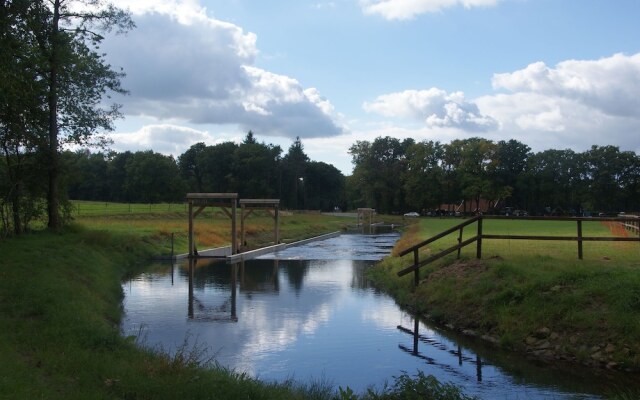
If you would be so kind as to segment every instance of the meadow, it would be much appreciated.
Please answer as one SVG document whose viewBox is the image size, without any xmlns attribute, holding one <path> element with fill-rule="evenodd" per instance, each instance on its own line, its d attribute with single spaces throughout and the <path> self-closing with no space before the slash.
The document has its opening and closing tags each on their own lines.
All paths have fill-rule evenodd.
<svg viewBox="0 0 640 400">
<path fill-rule="evenodd" d="M 170 255 L 173 243 L 174 254 L 186 253 L 188 249 L 188 210 L 186 204 L 135 204 L 74 201 L 71 209 L 75 210 L 71 215 L 74 222 L 89 229 L 117 233 L 130 233 L 145 238 L 158 246 L 161 255 Z M 324 215 L 318 212 L 296 213 L 280 211 L 280 238 L 283 244 L 330 232 L 344 230 L 356 223 L 356 218 L 349 216 L 345 217 L 330 215 Z M 231 241 L 231 220 L 219 208 L 207 208 L 195 219 L 194 228 L 196 247 L 202 249 L 229 245 Z M 247 237 L 247 249 L 273 244 L 273 233 L 274 219 L 265 211 L 255 211 L 245 219 L 245 230 Z M 397 223 L 402 217 L 384 217 Z M 240 229 L 239 216 L 236 229 Z"/>
</svg>

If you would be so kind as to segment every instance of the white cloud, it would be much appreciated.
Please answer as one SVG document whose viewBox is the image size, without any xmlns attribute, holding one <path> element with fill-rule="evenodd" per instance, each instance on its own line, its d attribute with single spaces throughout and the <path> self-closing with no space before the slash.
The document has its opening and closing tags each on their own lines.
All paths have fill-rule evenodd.
<svg viewBox="0 0 640 400">
<path fill-rule="evenodd" d="M 360 5 L 365 13 L 370 14 L 378 14 L 389 20 L 404 20 L 413 18 L 421 14 L 439 12 L 446 8 L 461 6 L 468 8 L 484 6 L 495 6 L 499 0 L 360 0 Z"/>
<path fill-rule="evenodd" d="M 475 100 L 481 112 L 490 115 L 500 122 L 501 129 L 495 132 L 496 138 L 508 135 L 529 145 L 536 150 L 552 148 L 570 148 L 580 151 L 587 149 L 592 145 L 615 145 L 627 150 L 640 151 L 640 116 L 637 111 L 640 107 L 640 100 L 637 95 L 640 91 L 640 54 L 629 56 L 618 54 L 599 60 L 572 60 L 561 62 L 554 69 L 541 62 L 533 63 L 521 70 L 509 73 L 495 74 L 492 81 L 494 89 L 510 92 L 484 96 Z"/>
<path fill-rule="evenodd" d="M 234 124 L 246 131 L 250 129 L 257 133 L 270 136 L 301 137 L 333 136 L 342 133 L 343 129 L 336 121 L 331 104 L 312 88 L 305 88 L 295 79 L 253 67 L 257 51 L 255 34 L 245 32 L 238 26 L 209 17 L 197 2 L 174 1 L 146 2 L 140 4 L 128 2 L 135 13 L 136 29 L 123 36 L 111 37 L 104 43 L 111 65 L 124 68 L 127 76 L 122 83 L 132 94 L 120 100 L 124 104 L 123 111 L 127 116 L 152 116 L 159 121 L 178 120 L 193 124 Z"/>
<path fill-rule="evenodd" d="M 409 90 L 378 96 L 373 103 L 364 103 L 363 108 L 368 112 L 374 112 L 389 117 L 406 117 L 424 121 L 428 127 L 451 127 L 473 132 L 481 132 L 493 129 L 497 126 L 496 121 L 489 117 L 480 113 L 477 105 L 464 99 L 463 92 L 456 92 L 449 94 L 445 91 L 437 88 L 433 88 L 426 90 Z"/>
<path fill-rule="evenodd" d="M 497 92 L 466 101 L 462 92 L 449 93 L 435 88 L 427 90 L 411 90 L 379 96 L 374 102 L 364 104 L 365 110 L 389 117 L 425 121 L 424 126 L 418 129 L 409 129 L 390 124 L 371 129 L 370 137 L 382 136 L 409 137 L 447 142 L 460 136 L 461 130 L 474 135 L 480 133 L 485 137 L 494 141 L 515 139 L 531 146 L 535 152 L 551 148 L 561 149 L 569 148 L 579 151 L 587 150 L 592 145 L 615 145 L 625 150 L 640 151 L 640 95 L 640 53 L 630 56 L 619 54 L 597 60 L 568 60 L 552 68 L 541 62 L 533 63 L 523 69 L 508 73 L 495 74 L 492 83 Z"/>
<path fill-rule="evenodd" d="M 495 74 L 492 81 L 494 89 L 504 89 L 514 92 L 524 92 L 541 94 L 549 96 L 570 99 L 614 116 L 629 117 L 637 117 L 640 103 L 640 53 L 632 56 L 618 54 L 598 60 L 570 60 L 559 63 L 555 68 L 550 68 L 542 62 L 532 63 L 524 69 L 511 73 Z"/>
<path fill-rule="evenodd" d="M 168 124 L 160 124 L 156 125 L 147 125 L 135 132 L 121 133 L 116 133 L 109 135 L 115 143 L 110 147 L 117 151 L 139 151 L 152 150 L 162 154 L 178 156 L 188 149 L 193 144 L 199 142 L 211 142 L 211 136 L 206 132 L 180 126 Z"/>
</svg>

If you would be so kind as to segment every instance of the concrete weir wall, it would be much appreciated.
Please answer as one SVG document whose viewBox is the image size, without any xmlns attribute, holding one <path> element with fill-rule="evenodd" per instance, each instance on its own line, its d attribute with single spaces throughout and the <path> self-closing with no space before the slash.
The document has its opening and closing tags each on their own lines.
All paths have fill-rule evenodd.
<svg viewBox="0 0 640 400">
<path fill-rule="evenodd" d="M 286 244 L 281 244 L 270 246 L 233 255 L 231 251 L 231 246 L 228 246 L 217 248 L 198 251 L 198 256 L 203 257 L 213 257 L 226 258 L 227 262 L 233 263 L 253 259 L 265 254 L 271 253 L 291 247 L 297 246 L 317 241 L 325 240 L 335 237 L 340 236 L 341 232 L 337 231 L 331 233 Z M 178 255 L 158 258 L 160 259 L 177 260 L 187 259 L 189 257 L 188 253 Z"/>
<path fill-rule="evenodd" d="M 232 263 L 236 262 L 249 260 L 260 256 L 266 254 L 274 252 L 288 248 L 305 244 L 317 241 L 325 240 L 331 238 L 336 237 L 341 235 L 341 232 L 338 231 L 315 237 L 294 242 L 286 244 L 280 244 L 262 248 L 234 255 L 230 255 L 227 257 L 227 261 Z"/>
</svg>

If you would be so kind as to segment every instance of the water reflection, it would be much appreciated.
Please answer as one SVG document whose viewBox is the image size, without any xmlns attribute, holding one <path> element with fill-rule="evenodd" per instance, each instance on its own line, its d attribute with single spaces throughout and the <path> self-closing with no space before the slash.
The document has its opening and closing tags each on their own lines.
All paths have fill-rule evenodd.
<svg viewBox="0 0 640 400">
<path fill-rule="evenodd" d="M 237 264 L 231 266 L 230 271 L 229 288 L 230 296 L 223 302 L 219 304 L 207 304 L 202 300 L 194 295 L 195 272 L 197 267 L 198 259 L 188 259 L 188 310 L 187 314 L 189 319 L 198 321 L 213 322 L 238 322 L 236 310 L 237 296 L 236 284 L 237 276 Z"/>
<path fill-rule="evenodd" d="M 401 343 L 397 346 L 403 351 L 426 362 L 431 365 L 438 365 L 438 361 L 424 353 L 420 353 L 419 346 L 420 342 L 436 348 L 440 351 L 446 352 L 453 356 L 457 359 L 458 366 L 462 367 L 464 362 L 475 364 L 477 382 L 482 382 L 482 360 L 477 353 L 474 360 L 470 351 L 470 356 L 463 356 L 462 347 L 458 344 L 455 350 L 448 348 L 446 344 L 442 343 L 437 340 L 420 334 L 420 322 L 419 317 L 413 316 L 414 325 L 412 330 L 399 325 L 396 327 L 400 331 L 408 334 L 413 337 L 413 345 L 412 349 Z M 439 366 L 445 369 L 449 367 L 448 363 Z"/>
<path fill-rule="evenodd" d="M 323 378 L 343 387 L 348 386 L 361 392 L 371 385 L 380 385 L 405 371 L 412 374 L 419 370 L 462 386 L 466 392 L 485 398 L 593 398 L 593 393 L 601 393 L 610 376 L 599 376 L 579 370 L 537 365 L 512 353 L 499 352 L 472 339 L 438 329 L 401 310 L 392 299 L 371 287 L 365 276 L 366 270 L 375 267 L 366 249 L 378 246 L 373 255 L 388 249 L 396 238 L 381 235 L 374 237 L 347 237 L 334 252 L 326 243 L 298 249 L 298 258 L 320 257 L 316 259 L 294 260 L 291 252 L 233 265 L 209 259 L 174 265 L 157 265 L 124 284 L 126 315 L 123 324 L 124 334 L 138 334 L 141 326 L 145 327 L 147 346 L 161 346 L 171 352 L 188 338 L 189 344 L 205 344 L 221 365 L 268 381 L 292 378 L 306 382 Z M 365 259 L 356 261 L 337 258 L 348 252 Z"/>
</svg>

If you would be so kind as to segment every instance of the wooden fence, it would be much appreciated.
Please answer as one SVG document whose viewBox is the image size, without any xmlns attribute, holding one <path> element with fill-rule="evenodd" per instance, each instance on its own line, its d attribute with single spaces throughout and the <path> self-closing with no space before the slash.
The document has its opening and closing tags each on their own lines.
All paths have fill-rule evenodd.
<svg viewBox="0 0 640 400">
<path fill-rule="evenodd" d="M 584 236 L 582 226 L 584 221 L 593 222 L 615 222 L 619 223 L 632 232 L 638 235 L 640 231 L 640 219 L 629 217 L 603 218 L 573 217 L 515 217 L 493 216 L 476 216 L 400 252 L 399 256 L 404 256 L 413 252 L 414 263 L 398 272 L 398 277 L 414 272 L 414 280 L 416 287 L 419 283 L 419 269 L 447 255 L 457 251 L 459 258 L 461 249 L 476 242 L 476 255 L 477 259 L 482 259 L 482 244 L 484 239 L 501 240 L 532 240 L 555 241 L 577 241 L 578 258 L 583 260 L 583 243 L 593 241 L 603 242 L 607 241 L 616 242 L 622 241 L 629 242 L 640 242 L 640 236 L 631 237 L 615 236 L 610 237 L 590 236 Z M 529 221 L 571 221 L 576 223 L 576 236 L 548 236 L 526 235 L 500 235 L 483 233 L 483 221 L 486 219 L 518 220 Z M 423 260 L 419 260 L 419 250 L 429 244 L 456 232 L 459 233 L 458 244 L 444 250 Z M 477 223 L 477 235 L 462 241 L 464 227 Z"/>
</svg>

